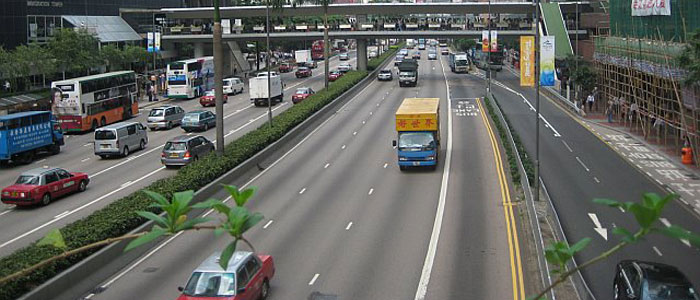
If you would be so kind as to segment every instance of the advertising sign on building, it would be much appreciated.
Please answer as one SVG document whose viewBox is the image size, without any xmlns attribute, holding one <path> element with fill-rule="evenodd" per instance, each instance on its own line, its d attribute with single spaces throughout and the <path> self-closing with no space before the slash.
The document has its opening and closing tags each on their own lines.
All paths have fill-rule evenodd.
<svg viewBox="0 0 700 300">
<path fill-rule="evenodd" d="M 542 36 L 540 40 L 540 86 L 554 86 L 555 76 L 555 36 Z"/>
<path fill-rule="evenodd" d="M 490 41 L 491 43 L 491 47 L 490 51 L 493 52 L 497 52 L 498 50 L 497 35 L 497 31 L 491 31 L 491 37 Z"/>
<path fill-rule="evenodd" d="M 660 15 L 671 16 L 671 0 L 631 0 L 631 16 L 643 16 Z"/>
<path fill-rule="evenodd" d="M 223 23 L 221 23 L 223 31 L 223 34 L 231 34 L 231 20 L 229 19 L 222 19 L 221 22 Z"/>
<path fill-rule="evenodd" d="M 534 36 L 520 36 L 520 86 L 534 86 L 535 68 L 535 57 Z"/>
<path fill-rule="evenodd" d="M 482 51 L 484 52 L 488 52 L 489 42 L 488 31 L 482 31 Z"/>
<path fill-rule="evenodd" d="M 148 32 L 147 35 L 147 51 L 150 53 L 154 52 L 154 33 L 152 32 Z"/>
</svg>

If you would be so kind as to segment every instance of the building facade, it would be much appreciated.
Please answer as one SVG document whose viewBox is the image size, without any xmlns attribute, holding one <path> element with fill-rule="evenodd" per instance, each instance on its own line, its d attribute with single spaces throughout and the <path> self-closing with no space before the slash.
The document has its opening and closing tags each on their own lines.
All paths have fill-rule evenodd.
<svg viewBox="0 0 700 300">
<path fill-rule="evenodd" d="M 3 0 L 3 5 L 0 5 L 0 27 L 0 46 L 9 49 L 30 42 L 45 42 L 51 37 L 56 29 L 63 27 L 63 20 L 62 16 L 69 15 L 96 16 L 118 16 L 121 9 L 155 8 L 168 7 L 181 7 L 184 0 L 53 0 Z"/>
</svg>

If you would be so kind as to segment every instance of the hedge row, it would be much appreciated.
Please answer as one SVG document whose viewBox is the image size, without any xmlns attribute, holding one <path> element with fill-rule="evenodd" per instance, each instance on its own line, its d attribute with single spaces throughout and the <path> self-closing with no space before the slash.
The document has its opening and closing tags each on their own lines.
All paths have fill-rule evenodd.
<svg viewBox="0 0 700 300">
<path fill-rule="evenodd" d="M 508 143 L 507 128 L 503 125 L 491 104 L 490 99 L 486 97 L 484 102 L 495 125 L 499 133 L 504 148 L 506 153 L 509 164 L 511 176 L 515 185 L 520 185 L 520 174 L 517 162 L 511 143 Z M 519 154 L 527 177 L 531 186 L 535 184 L 534 177 L 534 169 L 533 164 L 518 135 L 515 131 L 511 130 L 510 132 Z M 503 115 L 505 121 L 509 128 L 513 128 L 508 119 L 507 116 Z M 494 101 L 499 108 L 501 108 L 497 101 Z"/>
<path fill-rule="evenodd" d="M 367 69 L 370 71 L 374 70 L 382 64 L 388 57 L 392 57 L 401 47 L 404 44 L 400 44 L 396 45 L 389 46 L 389 50 L 380 55 L 379 56 L 369 60 L 367 65 Z"/>
<path fill-rule="evenodd" d="M 223 157 L 210 155 L 179 170 L 176 175 L 156 181 L 144 188 L 165 195 L 169 198 L 175 192 L 201 188 L 235 167 L 280 138 L 297 125 L 367 76 L 367 71 L 351 71 L 326 88 L 273 118 L 274 126 L 262 125 L 225 146 Z M 67 247 L 71 249 L 128 233 L 144 223 L 146 219 L 139 217 L 135 212 L 141 210 L 148 210 L 159 213 L 149 206 L 153 201 L 139 190 L 116 201 L 84 218 L 61 228 Z M 96 250 L 75 255 L 38 270 L 28 275 L 0 286 L 0 299 L 15 299 L 46 281 L 96 251 Z M 34 244 L 18 250 L 0 260 L 0 277 L 6 276 L 63 252 L 51 246 L 38 246 Z"/>
</svg>

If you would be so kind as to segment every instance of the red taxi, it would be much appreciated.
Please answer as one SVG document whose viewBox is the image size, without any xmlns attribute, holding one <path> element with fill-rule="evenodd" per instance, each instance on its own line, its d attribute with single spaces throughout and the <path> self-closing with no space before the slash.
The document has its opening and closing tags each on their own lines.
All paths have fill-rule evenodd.
<svg viewBox="0 0 700 300">
<path fill-rule="evenodd" d="M 20 206 L 25 206 L 37 204 L 47 205 L 53 200 L 71 193 L 85 191 L 89 182 L 89 178 L 86 173 L 70 172 L 60 168 L 52 168 L 44 167 L 30 170 L 21 174 L 14 184 L 3 189 L 0 193 L 1 201 L 6 204 L 14 204 Z"/>
<path fill-rule="evenodd" d="M 296 92 L 292 95 L 292 101 L 295 105 L 296 104 L 307 98 L 312 95 L 316 93 L 315 92 L 312 88 L 308 87 L 300 87 L 302 88 L 297 88 Z"/>
<path fill-rule="evenodd" d="M 329 74 L 329 81 L 333 82 L 334 81 L 338 79 L 343 76 L 343 75 L 344 74 L 339 71 L 331 71 Z"/>
<path fill-rule="evenodd" d="M 215 96 L 215 92 L 214 90 L 210 90 L 205 93 L 205 95 L 200 98 L 200 104 L 204 107 L 211 106 L 215 106 L 216 100 Z M 227 104 L 228 97 L 225 93 L 223 96 L 223 102 Z"/>
</svg>

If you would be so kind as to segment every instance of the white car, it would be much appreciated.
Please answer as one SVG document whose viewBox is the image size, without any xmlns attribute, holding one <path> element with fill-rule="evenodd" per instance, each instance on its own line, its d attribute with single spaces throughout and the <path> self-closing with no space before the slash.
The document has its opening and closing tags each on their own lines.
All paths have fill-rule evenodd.
<svg viewBox="0 0 700 300">
<path fill-rule="evenodd" d="M 378 56 L 376 51 L 370 51 L 368 54 L 368 58 L 373 59 L 371 58 L 376 58 Z"/>
<path fill-rule="evenodd" d="M 428 55 L 428 59 L 431 60 L 435 60 L 437 59 L 437 55 L 436 52 L 429 52 Z"/>
<path fill-rule="evenodd" d="M 240 93 L 244 92 L 244 85 L 243 81 L 239 78 L 235 77 L 231 77 L 229 78 L 225 78 L 223 84 L 223 93 L 229 95 Z"/>
<path fill-rule="evenodd" d="M 267 72 L 259 72 L 261 73 L 257 73 L 256 77 L 267 77 Z M 270 76 L 275 76 L 279 75 L 279 73 L 275 71 L 270 71 Z"/>
<path fill-rule="evenodd" d="M 338 71 L 345 73 L 346 72 L 350 71 L 352 68 L 350 64 L 345 63 L 338 66 Z"/>
<path fill-rule="evenodd" d="M 344 61 L 349 60 L 349 56 L 348 53 L 340 53 L 339 56 L 339 60 Z"/>
<path fill-rule="evenodd" d="M 380 81 L 391 81 L 393 78 L 392 70 L 388 69 L 382 69 L 384 70 L 380 70 L 377 75 L 377 79 Z"/>
</svg>

